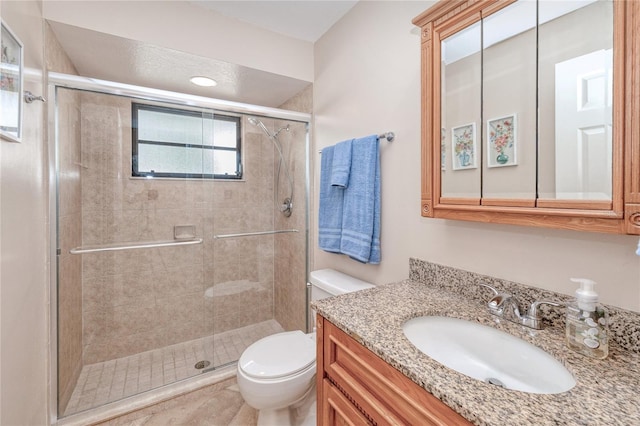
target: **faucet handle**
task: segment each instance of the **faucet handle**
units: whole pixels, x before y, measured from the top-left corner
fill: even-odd
[[[491,298],[487,303],[489,310],[493,313],[497,315],[502,315],[503,310],[504,308],[504,304],[507,299],[511,298],[511,295],[505,293],[501,293],[493,287],[487,284],[483,283],[479,283],[479,285],[487,288],[493,291],[494,295]]]
[[[478,285],[488,288],[494,292],[494,296],[498,296],[496,295],[500,294],[495,288],[489,285],[482,282]]]
[[[538,318],[539,316],[538,309],[540,305],[545,304],[557,307],[565,306],[565,304],[556,302],[542,300],[540,301],[534,301],[531,305],[530,307],[528,316],[531,318]]]

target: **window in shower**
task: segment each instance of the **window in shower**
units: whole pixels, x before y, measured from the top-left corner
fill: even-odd
[[[133,103],[132,108],[133,137],[132,150],[132,175],[139,177],[238,179],[242,178],[240,117],[195,111]]]

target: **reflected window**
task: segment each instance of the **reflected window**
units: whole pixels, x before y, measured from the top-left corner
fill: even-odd
[[[201,178],[218,179],[240,179],[242,175],[240,117],[133,103],[132,108],[132,175],[138,177]]]

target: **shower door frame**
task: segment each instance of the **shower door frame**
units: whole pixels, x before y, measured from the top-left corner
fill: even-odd
[[[222,111],[304,123],[306,131],[305,142],[306,151],[305,160],[305,241],[307,254],[305,264],[307,283],[309,274],[309,247],[311,168],[310,156],[311,148],[310,132],[312,115],[305,113],[186,94],[102,80],[53,72],[49,72],[46,77],[48,84],[48,120],[47,126],[48,134],[48,208],[50,242],[49,255],[50,331],[49,335],[50,413],[52,424],[56,424],[59,420],[80,415],[87,412],[80,412],[61,418],[58,412],[58,300],[57,296],[58,274],[58,163],[57,124],[58,120],[57,97],[57,89],[62,88],[106,94],[191,107],[199,107],[221,112]],[[309,298],[309,287],[306,283],[307,300],[305,311],[306,332],[310,329]],[[181,381],[186,382],[192,381],[200,376],[195,376]],[[152,392],[159,388],[149,390]]]

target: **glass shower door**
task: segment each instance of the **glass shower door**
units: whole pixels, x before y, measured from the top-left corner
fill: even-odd
[[[208,129],[201,111],[105,94],[57,88],[58,249],[58,360],[59,414],[66,415],[92,408],[199,374],[203,371],[198,363],[212,357],[211,321],[207,321],[205,290],[205,228],[208,218],[207,198],[212,192],[213,181],[204,165],[211,163],[203,136]]]
[[[243,182],[217,182],[212,210],[215,218],[213,247],[214,261],[209,263],[211,267],[214,322],[214,334],[220,363],[236,361],[248,345],[263,337],[286,330],[306,330],[306,266],[307,262],[306,235],[306,183],[307,133],[306,124],[246,115],[243,119]],[[287,200],[291,200],[291,210],[284,209]]]
[[[219,366],[237,361],[246,347],[259,338],[283,330],[273,319],[274,277],[274,234],[264,233],[273,230],[273,217],[274,160],[273,146],[262,142],[255,126],[251,125],[245,115],[242,119],[243,176],[241,182],[223,181],[217,182],[212,209],[215,220],[213,228],[213,251],[216,258],[210,263],[213,322],[217,351],[216,362]]]
[[[260,338],[284,330],[306,330],[308,136],[306,123],[257,117],[172,103],[57,87],[56,91],[57,261],[58,402],[60,418],[233,364],[249,345]],[[292,199],[290,214],[282,212],[283,199]]]

